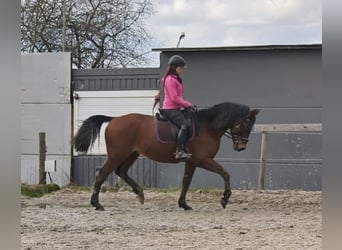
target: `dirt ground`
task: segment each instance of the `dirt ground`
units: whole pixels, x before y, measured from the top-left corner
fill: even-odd
[[[100,192],[100,203],[105,206],[105,211],[96,211],[89,204],[91,192],[64,188],[59,191],[37,198],[21,197],[21,249],[29,250],[48,249],[192,249],[292,249],[322,249],[322,192],[294,191],[283,190],[275,191],[247,191],[233,190],[230,202],[224,210],[219,203],[222,191],[210,190],[189,191],[187,198],[188,203],[194,210],[186,211],[179,209],[177,202],[180,191],[165,192],[149,189],[145,191],[145,204],[141,205],[136,198],[135,194],[127,190],[116,192]]]

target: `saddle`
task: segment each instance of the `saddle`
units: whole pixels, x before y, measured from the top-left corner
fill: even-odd
[[[176,141],[179,129],[166,115],[161,108],[158,114],[157,112],[154,118],[155,126],[155,130],[156,136],[159,141],[163,143],[176,143]],[[189,112],[186,116],[187,120],[191,124],[188,135],[188,141],[189,141],[193,140],[196,134],[195,123],[195,116],[193,112]]]

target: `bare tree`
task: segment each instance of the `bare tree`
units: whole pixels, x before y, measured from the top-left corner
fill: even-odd
[[[24,52],[53,52],[68,51],[72,53],[72,61],[73,67],[80,68],[105,68],[134,66],[148,62],[145,54],[151,52],[146,50],[147,46],[152,38],[145,29],[145,21],[153,15],[153,7],[150,0],[26,0],[22,6],[21,15],[21,50]]]

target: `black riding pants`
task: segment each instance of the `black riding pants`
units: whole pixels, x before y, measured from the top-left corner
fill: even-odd
[[[180,130],[179,130],[177,138],[177,149],[179,150],[183,150],[185,149],[185,145],[187,141],[190,125],[187,119],[186,120],[185,112],[187,111],[176,109],[163,109],[163,110],[168,118],[169,119],[177,126],[178,126]]]

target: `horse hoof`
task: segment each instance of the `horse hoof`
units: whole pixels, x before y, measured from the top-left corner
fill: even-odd
[[[141,204],[144,204],[144,194],[140,194],[139,193],[138,198]]]
[[[97,208],[94,210],[104,211],[105,210],[103,206],[99,205],[95,207]]]
[[[192,207],[191,207],[187,205],[182,208],[185,210],[192,210]]]
[[[227,201],[222,198],[221,197],[221,201],[220,201],[223,208],[226,208],[226,206],[228,203],[228,201]]]
[[[104,211],[104,207],[97,202],[92,200],[91,201],[91,205],[96,208],[94,209],[97,210]]]
[[[185,203],[183,203],[179,202],[178,204],[180,208],[183,208],[185,210],[192,210],[192,207],[189,206]]]

